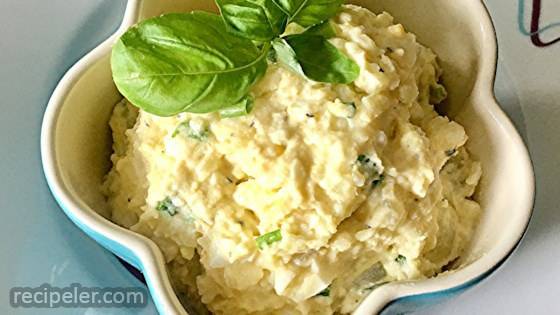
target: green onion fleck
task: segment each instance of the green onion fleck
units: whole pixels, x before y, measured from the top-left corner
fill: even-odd
[[[178,211],[178,207],[175,206],[172,201],[170,197],[167,197],[160,201],[159,201],[156,207],[156,210],[167,213],[171,216],[174,216]]]
[[[383,174],[380,174],[378,179],[373,180],[372,183],[372,187],[374,188],[380,185],[383,181],[385,177]]]
[[[430,103],[433,104],[438,104],[445,100],[446,99],[448,95],[446,90],[444,86],[440,84],[437,83],[431,86],[430,87]]]
[[[265,246],[270,245],[274,243],[282,240],[281,230],[275,230],[275,231],[267,233],[256,238],[257,247],[261,250],[263,250]]]
[[[173,138],[180,134],[184,133],[187,137],[200,141],[206,140],[208,138],[209,132],[207,129],[199,130],[194,130],[190,125],[190,121],[184,121],[178,125],[172,134],[172,138]]]
[[[445,153],[448,157],[449,157],[453,156],[456,152],[456,149],[448,149],[450,150],[446,150]]]
[[[362,154],[358,156],[357,159],[358,162],[365,162],[369,161],[369,158],[366,158],[368,157]]]
[[[330,285],[323,290],[314,296],[318,296],[329,297],[330,295]]]
[[[396,262],[402,265],[402,264],[406,263],[407,258],[404,256],[399,254],[395,259]]]
[[[384,180],[384,175],[379,171],[378,166],[375,161],[374,161],[367,156],[362,154],[360,154],[357,158],[358,171],[366,177],[368,182],[372,182],[372,187],[378,186]]]

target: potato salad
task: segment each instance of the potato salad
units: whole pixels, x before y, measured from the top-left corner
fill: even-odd
[[[349,314],[376,287],[386,282],[432,277],[448,269],[460,256],[471,238],[481,209],[472,197],[481,175],[481,165],[471,158],[465,147],[467,136],[462,126],[437,112],[434,107],[446,98],[446,91],[439,81],[441,73],[434,52],[420,43],[387,13],[375,14],[359,6],[346,5],[329,21],[336,35],[328,41],[359,66],[359,76],[350,84],[319,83],[287,69],[285,65],[270,61],[263,78],[250,90],[255,104],[249,114],[227,119],[216,113],[181,113],[163,118],[138,109],[125,100],[116,105],[110,122],[114,141],[113,166],[103,187],[112,208],[112,220],[153,240],[163,251],[174,288],[188,309],[203,314]]]

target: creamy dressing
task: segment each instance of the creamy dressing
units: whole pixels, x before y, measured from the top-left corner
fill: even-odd
[[[218,114],[182,114],[172,117],[160,117],[138,111],[124,100],[116,106],[110,122],[114,138],[113,167],[104,186],[113,209],[112,220],[154,240],[163,251],[177,292],[182,296],[200,299],[214,314],[327,314],[351,312],[365,295],[381,282],[432,277],[459,257],[471,237],[481,209],[471,198],[481,174],[480,164],[470,158],[464,146],[468,138],[462,126],[437,114],[429,96],[441,99],[444,92],[438,82],[441,73],[434,53],[422,45],[387,13],[377,15],[358,6],[346,5],[332,22],[337,34],[330,42],[360,65],[360,77],[351,85],[335,85],[312,82],[278,65],[270,65],[265,76],[253,89],[254,109],[248,116],[221,120]],[[255,239],[272,231],[282,236],[274,235],[261,247]]]

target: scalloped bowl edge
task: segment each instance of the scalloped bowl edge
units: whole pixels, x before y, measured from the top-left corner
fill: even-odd
[[[494,28],[487,10],[481,1],[471,1],[470,5],[478,6],[481,33],[485,35],[479,69],[472,91],[467,101],[483,104],[487,107],[488,119],[493,120],[509,138],[509,146],[515,150],[518,177],[526,180],[526,184],[517,196],[519,200],[515,221],[509,235],[498,246],[482,253],[480,257],[457,270],[427,280],[389,283],[373,291],[362,303],[355,312],[356,315],[367,315],[381,312],[388,313],[408,311],[422,305],[431,304],[454,295],[477,283],[495,271],[512,253],[521,240],[527,228],[533,208],[535,187],[533,170],[527,150],[515,128],[496,102],[493,92],[497,57],[497,46]],[[145,237],[116,225],[92,209],[65,180],[57,156],[56,133],[63,104],[82,75],[86,73],[90,67],[108,54],[114,41],[127,29],[146,14],[142,0],[129,0],[126,9],[122,24],[116,32],[75,64],[63,77],[53,92],[44,115],[41,131],[41,153],[44,172],[50,189],[56,200],[68,217],[81,229],[104,247],[138,268],[143,272],[153,299],[159,312],[163,314],[187,314],[174,292],[167,274],[163,255],[154,242]]]

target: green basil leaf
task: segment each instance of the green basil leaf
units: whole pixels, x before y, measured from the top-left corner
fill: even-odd
[[[289,68],[293,71],[304,76],[306,75],[303,70],[296,57],[296,53],[288,43],[283,38],[279,38],[272,41],[272,46],[276,54],[276,59]]]
[[[222,118],[230,118],[237,117],[249,114],[252,110],[254,105],[254,101],[251,96],[247,96],[239,102],[238,103],[220,110],[219,113]]]
[[[304,34],[309,35],[318,35],[322,36],[326,38],[331,38],[336,36],[336,32],[331,23],[328,19],[327,21],[324,22],[311,27],[306,30],[305,30]]]
[[[117,41],[112,50],[111,64],[114,82],[121,93],[133,104],[148,112],[162,116],[170,116],[182,112],[206,113],[218,110],[238,102],[247,95],[252,85],[264,75],[267,66],[266,57],[269,47],[266,43],[260,51],[250,40],[235,36],[226,31],[224,23],[218,15],[204,12],[192,12],[183,14],[169,14],[146,20],[131,28]]]
[[[267,41],[280,35],[285,29],[287,19],[287,15],[277,6],[270,0],[216,0],[222,16],[228,30],[235,35],[257,41]]]
[[[318,82],[347,84],[352,82],[359,76],[360,68],[356,63],[341,52],[326,39],[322,36],[314,35],[299,34],[285,37],[285,40],[293,50],[298,61],[306,76],[310,79]]]
[[[318,24],[334,16],[338,11],[344,0],[273,0],[289,17],[288,22],[295,22],[305,27]]]

